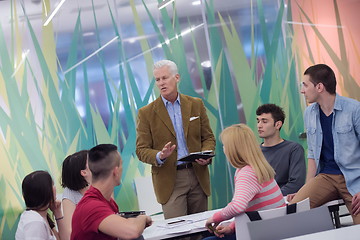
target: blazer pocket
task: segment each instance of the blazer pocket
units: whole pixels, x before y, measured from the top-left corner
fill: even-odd
[[[194,120],[199,119],[199,116],[193,116],[192,118],[191,116],[189,120],[190,122]]]

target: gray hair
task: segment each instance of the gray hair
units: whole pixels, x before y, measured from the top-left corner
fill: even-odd
[[[153,70],[166,66],[168,66],[170,70],[170,71],[173,75],[178,74],[178,69],[176,63],[172,61],[168,60],[161,60],[155,63],[154,64]]]

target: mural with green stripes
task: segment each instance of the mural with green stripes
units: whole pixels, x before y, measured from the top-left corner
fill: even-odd
[[[112,143],[118,146],[124,161],[122,185],[115,189],[115,198],[122,210],[134,210],[138,208],[133,181],[136,177],[150,174],[150,167],[138,161],[135,153],[136,123],[137,110],[159,96],[152,75],[152,66],[155,61],[165,58],[175,61],[178,65],[181,78],[179,89],[182,93],[202,98],[206,107],[212,128],[217,138],[216,157],[210,167],[212,186],[210,209],[222,207],[232,199],[232,181],[234,170],[226,161],[218,136],[224,127],[241,122],[246,123],[256,132],[256,120],[255,109],[262,103],[276,103],[284,108],[287,118],[281,134],[284,138],[299,142],[305,146],[305,142],[298,137],[303,131],[303,112],[305,103],[299,92],[299,83],[303,71],[304,53],[315,63],[311,48],[300,50],[296,43],[298,33],[307,38],[306,31],[295,31],[292,25],[283,23],[293,21],[293,7],[299,12],[304,22],[309,23],[313,21],[296,1],[245,1],[247,7],[241,9],[221,8],[216,0],[202,1],[197,14],[185,17],[176,2],[162,10],[154,9],[145,1],[128,0],[128,7],[132,16],[131,23],[122,25],[112,4],[104,1],[111,24],[106,28],[109,38],[104,38],[103,29],[93,0],[91,19],[83,19],[81,9],[74,13],[77,17],[71,32],[66,34],[68,45],[62,46],[64,40],[51,24],[40,29],[35,29],[22,1],[13,0],[8,10],[11,14],[10,29],[0,23],[0,186],[2,193],[0,200],[0,239],[14,239],[19,215],[24,209],[21,190],[21,182],[25,175],[35,170],[47,170],[53,176],[58,192],[62,192],[59,182],[62,161],[67,155],[82,149],[88,149],[99,143]],[[350,63],[343,57],[338,57],[316,26],[312,26],[316,36],[340,69],[346,69]],[[352,97],[359,93],[358,85],[350,73],[340,70],[344,80],[342,90]],[[90,49],[84,28],[86,21],[92,21],[94,25],[93,34],[94,44]],[[136,48],[138,52],[130,51],[127,30],[138,36]],[[44,20],[50,5],[50,0],[45,0],[42,6]],[[335,8],[334,16],[340,21],[339,9]],[[19,20],[19,10],[24,12],[23,22]],[[222,0],[227,6],[231,6],[230,0]],[[341,49],[346,52],[346,45],[342,44]],[[31,51],[23,52],[31,44]],[[108,42],[110,47],[101,49]],[[102,50],[90,56],[97,49]],[[344,34],[338,31],[339,38]],[[92,69],[95,63],[97,72]],[[248,23],[244,28],[243,20]],[[206,59],[208,66],[203,66]],[[143,36],[151,35],[152,39]]]

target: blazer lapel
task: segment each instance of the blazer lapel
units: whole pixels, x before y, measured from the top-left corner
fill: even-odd
[[[159,97],[159,98],[155,100],[154,108],[153,109],[160,119],[166,126],[175,137],[176,137],[176,135],[172,122],[170,118],[167,110],[163,102],[161,97]]]
[[[181,94],[180,95],[181,109],[182,115],[182,119],[184,132],[185,138],[187,141],[188,130],[190,119],[191,112],[192,106],[192,102],[188,100]]]

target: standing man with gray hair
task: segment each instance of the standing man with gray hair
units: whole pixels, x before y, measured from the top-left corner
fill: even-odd
[[[211,159],[198,159],[192,163],[176,161],[192,152],[196,152],[215,149],[215,139],[211,129],[204,105],[201,99],[188,96],[179,93],[177,86],[180,80],[180,76],[176,64],[168,60],[163,60],[154,64],[153,74],[161,96],[153,102],[138,110],[137,128],[136,151],[139,160],[152,165],[152,176],[155,193],[158,201],[162,206],[165,219],[206,211],[208,203],[208,197],[210,194],[210,186],[209,173],[207,165],[211,164]]]

